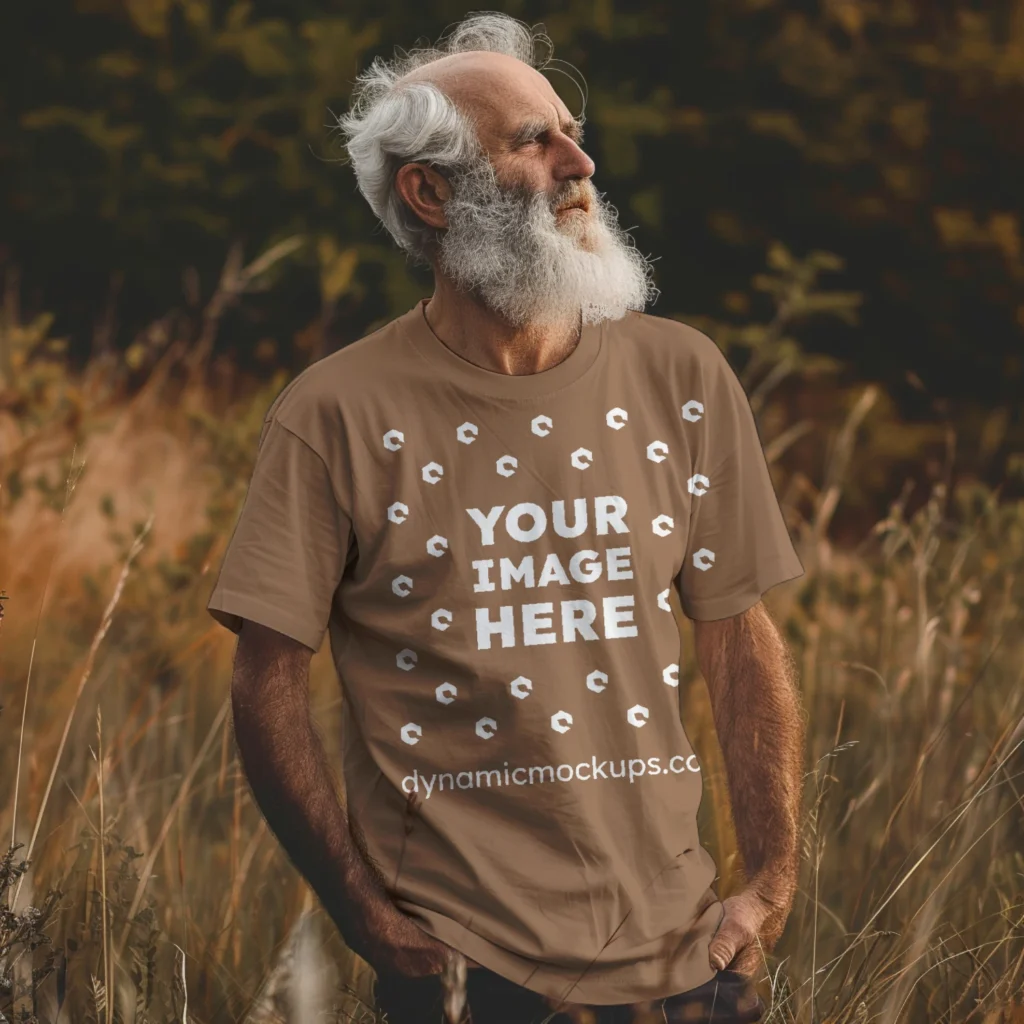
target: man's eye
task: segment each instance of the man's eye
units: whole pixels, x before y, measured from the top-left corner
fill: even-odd
[[[539,143],[545,140],[548,133],[545,132],[525,141],[519,145],[523,146],[535,143]],[[583,133],[579,133],[578,135],[570,135],[569,137],[578,145],[582,146],[584,139]]]

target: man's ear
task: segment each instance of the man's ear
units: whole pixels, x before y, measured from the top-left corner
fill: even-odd
[[[402,199],[418,218],[434,228],[444,229],[448,226],[443,207],[451,195],[451,186],[446,176],[436,167],[423,163],[410,163],[402,166],[396,174],[395,187]]]

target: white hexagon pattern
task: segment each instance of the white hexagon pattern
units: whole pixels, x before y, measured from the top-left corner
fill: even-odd
[[[581,447],[575,450],[571,455],[571,463],[575,468],[583,470],[589,467],[593,460],[593,454],[590,450]]]
[[[659,536],[668,536],[674,527],[674,521],[672,517],[663,514],[656,517],[652,522],[652,531]]]
[[[456,434],[458,441],[464,444],[471,444],[477,437],[479,429],[475,424],[468,421],[460,425],[456,430]]]
[[[512,695],[520,699],[525,699],[532,691],[533,684],[531,680],[523,676],[519,676],[510,683],[510,690]]]
[[[639,704],[630,708],[627,713],[627,721],[635,727],[639,728],[646,724],[650,714],[649,709]]]
[[[421,474],[424,481],[431,484],[435,484],[439,482],[444,473],[443,466],[436,462],[430,462],[422,468]]]
[[[573,717],[568,711],[560,710],[551,716],[551,728],[556,731],[563,734],[569,731],[573,722]]]
[[[537,415],[531,422],[531,430],[535,435],[543,437],[549,435],[553,428],[553,422],[551,418],[545,415]]]
[[[708,477],[702,474],[695,474],[688,479],[687,484],[689,492],[696,495],[702,495],[707,492],[710,482]]]
[[[648,459],[653,462],[659,463],[664,461],[669,451],[668,444],[659,440],[655,440],[648,445],[646,451]]]
[[[438,535],[433,535],[426,543],[426,549],[428,554],[435,557],[442,557],[445,552],[448,548],[448,542],[445,537]]]
[[[700,549],[693,554],[693,563],[696,568],[702,571],[706,571],[710,569],[715,559],[715,553],[706,547]]]
[[[523,701],[533,693],[533,681],[524,676],[519,676],[509,683],[511,696]],[[646,458],[653,463],[664,463],[670,452],[669,445],[660,439],[646,445]],[[661,537],[669,536],[675,528],[674,517],[663,513],[651,520],[652,532]],[[553,420],[547,415],[537,415],[530,421],[530,430],[536,437],[548,437],[553,431]],[[698,422],[704,415],[704,404],[694,398],[681,406],[681,416],[687,422]],[[453,613],[445,608],[437,608],[430,614],[431,627],[444,632],[453,624]],[[649,722],[650,709],[636,703],[626,713],[627,722],[638,729]],[[468,446],[479,437],[479,426],[467,420],[455,429],[457,440]],[[594,459],[593,450],[581,447],[571,453],[570,464],[581,471],[590,468]],[[423,482],[436,485],[444,477],[444,468],[439,462],[429,462],[420,469]],[[552,730],[564,734],[573,726],[573,714],[563,709],[552,715],[550,721]],[[586,687],[593,693],[602,693],[608,686],[609,674],[595,669],[586,678]],[[409,518],[410,510],[407,504],[397,500],[387,508],[387,518],[391,523],[402,524]],[[428,555],[440,558],[449,550],[448,539],[436,533],[425,542]],[[628,423],[629,415],[625,409],[616,406],[606,413],[606,424],[618,432]],[[695,473],[686,481],[689,493],[698,496],[707,493],[711,482],[705,474]],[[390,451],[399,451],[406,442],[405,433],[392,428],[382,435],[383,446]],[[716,554],[705,546],[692,554],[693,566],[706,572],[714,563]],[[491,739],[496,733],[499,723],[492,717],[482,717],[475,724],[476,735],[483,739]],[[437,703],[452,704],[459,691],[454,683],[445,681],[435,688]],[[408,597],[415,584],[410,576],[402,574],[392,579],[392,591],[397,597]],[[414,746],[423,736],[422,726],[409,721],[400,729],[403,743]],[[496,460],[496,472],[510,478],[518,470],[518,459],[509,453]],[[396,664],[401,670],[410,671],[417,665],[418,654],[407,647],[396,655]],[[663,668],[662,677],[665,684],[679,688],[679,665],[674,663]],[[670,587],[657,594],[657,606],[671,613]]]

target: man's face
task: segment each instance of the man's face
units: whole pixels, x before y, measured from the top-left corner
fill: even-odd
[[[484,156],[477,164],[450,176],[451,193],[443,207],[447,222],[437,255],[437,267],[456,287],[475,294],[486,306],[517,326],[532,324],[575,324],[582,309],[584,323],[620,318],[630,309],[643,310],[656,293],[649,262],[630,244],[617,222],[616,210],[601,200],[590,179],[595,165],[581,148],[578,125],[544,76],[509,57],[488,66],[487,91],[473,95]],[[453,85],[470,92],[471,79]]]
[[[452,194],[444,208],[449,226],[443,235],[438,256],[441,270],[460,288],[476,293],[484,304],[518,327],[531,323],[574,323],[582,308],[584,323],[620,318],[630,309],[643,310],[652,292],[649,263],[628,241],[618,225],[616,211],[599,197],[589,179],[566,180],[549,192],[515,182],[501,184],[489,159],[478,166],[451,179]],[[573,202],[583,207],[559,212]]]

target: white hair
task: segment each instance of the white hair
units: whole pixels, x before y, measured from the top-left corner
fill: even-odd
[[[406,52],[389,62],[378,57],[355,80],[350,111],[336,119],[338,128],[347,138],[345,145],[359,190],[387,231],[416,264],[428,265],[437,243],[437,229],[423,222],[407,205],[394,187],[397,170],[406,163],[418,162],[430,165],[446,176],[476,168],[485,157],[474,122],[433,83],[422,81],[399,83],[400,78],[411,71],[457,52],[486,51],[508,55],[540,71],[549,65],[554,46],[547,35],[504,13],[479,12],[468,15],[435,45]],[[536,43],[546,42],[549,54],[542,62],[536,55]]]

